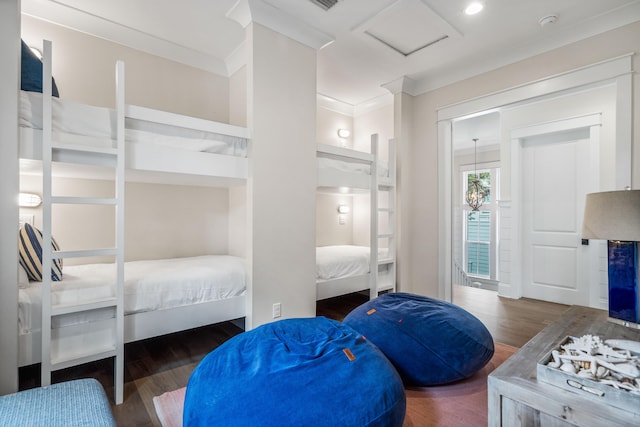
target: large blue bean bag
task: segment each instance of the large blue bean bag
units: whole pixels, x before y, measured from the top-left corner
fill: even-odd
[[[287,319],[267,324],[235,336],[207,355],[194,370],[188,382],[184,404],[183,421],[184,426],[249,426],[253,427],[284,426],[350,426],[401,426],[405,416],[406,400],[402,381],[395,369],[382,353],[353,329],[339,322],[322,317],[301,319]]]
[[[460,307],[447,302],[422,296],[405,293],[388,293],[380,296],[356,308],[344,318],[344,323],[361,333],[382,351],[394,365],[407,385],[426,386],[445,384],[469,377],[482,368],[492,358],[494,351],[494,343],[490,333],[480,320]]]

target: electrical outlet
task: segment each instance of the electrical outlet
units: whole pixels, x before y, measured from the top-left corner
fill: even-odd
[[[273,319],[281,317],[281,303],[274,303],[273,306]]]

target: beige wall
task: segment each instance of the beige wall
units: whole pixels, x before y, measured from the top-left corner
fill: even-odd
[[[319,107],[317,111],[317,119],[316,138],[318,143],[333,145],[341,145],[360,151],[371,152],[371,135],[377,133],[379,137],[379,151],[381,159],[386,162],[388,158],[388,140],[393,137],[393,104],[388,104],[353,117],[324,108]],[[351,244],[369,246],[370,242],[370,206],[368,194],[355,194],[351,196],[322,194],[317,197],[317,216],[316,243],[318,247],[333,244]],[[351,212],[345,216],[346,224],[342,225],[338,224],[337,205],[345,201],[351,206]],[[336,135],[339,128],[345,128],[351,130],[351,135],[343,144]]]
[[[22,37],[28,45],[42,46],[42,39],[52,40],[53,49],[53,73],[62,98],[99,106],[113,107],[115,90],[115,61],[125,61],[126,103],[224,122],[233,118],[234,124],[246,126],[246,69],[241,69],[230,79],[49,23],[22,15]],[[126,260],[178,257],[232,252],[237,255],[244,255],[244,189],[235,189],[232,206],[238,217],[229,218],[229,189],[126,183]],[[54,235],[64,248],[94,247],[113,244],[112,208],[95,206],[81,208],[55,207],[63,213],[54,218]],[[83,191],[85,196],[97,196],[112,189],[110,181],[55,179],[56,191],[71,192]],[[22,176],[21,183],[22,188],[38,186],[36,178]],[[71,260],[68,264],[92,262],[97,259]],[[230,103],[230,88],[233,88],[234,103]],[[40,213],[36,213],[36,224],[41,225]],[[93,233],[78,233],[79,228]]]
[[[229,78],[229,123],[238,126],[247,127],[247,71],[245,66],[240,69]]]
[[[635,51],[640,50],[640,22],[573,44],[563,47],[431,92],[415,97],[412,112],[415,118],[409,150],[411,155],[402,162],[409,169],[408,176],[414,185],[405,206],[412,211],[408,219],[409,225],[403,228],[411,230],[411,234],[403,237],[408,264],[409,285],[410,291],[433,296],[438,296],[438,255],[438,233],[437,114],[439,108],[484,95],[493,93]],[[640,188],[640,115],[634,114],[633,120],[632,181],[634,188]],[[636,111],[640,95],[640,79],[636,73],[634,77],[634,107]],[[636,54],[633,58],[634,69],[640,69],[640,61]]]
[[[378,144],[379,156],[385,163],[388,159],[388,140],[393,137],[393,105],[389,104],[356,116],[354,119],[354,149],[362,151],[371,152],[371,134],[378,134]],[[370,242],[370,199],[367,194],[366,196],[359,196],[354,198],[353,217],[354,224],[353,237],[354,244],[358,245],[369,246]]]
[[[354,244],[353,239],[353,200],[359,196],[349,195],[318,193],[316,199],[316,246],[341,245],[349,245]],[[350,209],[350,213],[342,215],[338,213],[338,205],[347,205]],[[340,224],[339,220],[340,216],[344,217],[344,224]]]
[[[387,141],[394,137],[393,116],[394,112],[393,103],[389,103],[373,110],[357,115],[354,119],[354,148],[357,150],[370,152],[372,134],[378,134],[380,143],[379,147],[382,159],[388,159]]]
[[[354,127],[354,121],[353,117],[321,107],[317,107],[316,143],[321,144],[341,146],[348,148],[354,148],[353,142],[355,134]],[[338,137],[337,133],[338,129],[348,129],[351,133],[349,138],[342,139]]]
[[[229,248],[229,198],[227,189],[203,187],[133,183],[126,183],[125,196],[125,215],[126,233],[125,246],[126,260],[156,259],[227,253]],[[87,249],[99,247],[114,247],[114,206],[78,206],[56,205],[53,210],[53,235],[63,250]],[[60,196],[113,197],[115,185],[108,181],[71,178],[55,178],[53,182],[53,193]],[[21,177],[21,191],[41,193],[41,177],[28,175]],[[42,209],[22,208],[19,213],[34,215],[34,225],[40,228],[42,224]],[[68,265],[95,262],[109,262],[113,259],[86,258],[64,260]]]
[[[343,194],[323,192],[317,194],[316,201],[316,246],[339,245],[353,245],[353,229],[354,225],[353,204],[353,196]],[[316,113],[316,143],[353,148],[354,128],[354,117],[319,106]],[[348,214],[344,215],[345,223],[339,225],[337,207],[341,204],[347,204],[352,211]],[[337,129],[348,129],[351,133],[350,138],[340,139],[337,134]]]
[[[53,74],[60,92],[60,97],[98,106],[113,107],[115,103],[115,64],[117,60],[125,61],[126,103],[197,117],[224,122],[229,122],[229,83],[227,78],[152,55],[95,37],[22,15],[22,37],[28,45],[41,47],[43,38],[52,41],[53,51]]]

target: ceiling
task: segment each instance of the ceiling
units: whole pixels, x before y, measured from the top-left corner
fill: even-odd
[[[485,9],[475,16],[466,16],[462,11],[470,0],[339,0],[329,11],[308,0],[22,0],[23,13],[47,20],[134,48],[227,76],[238,70],[244,63],[244,25],[253,20],[318,49],[318,96],[355,108],[389,95],[388,87],[399,84],[409,93],[418,94],[522,59],[536,54],[640,20],[640,0],[482,0]],[[555,21],[543,26],[539,21],[550,15],[556,16]]]

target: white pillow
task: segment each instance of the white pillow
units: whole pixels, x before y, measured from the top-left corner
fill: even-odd
[[[27,288],[31,285],[30,284],[27,272],[26,271],[22,265],[18,263],[18,284],[21,289]]]

